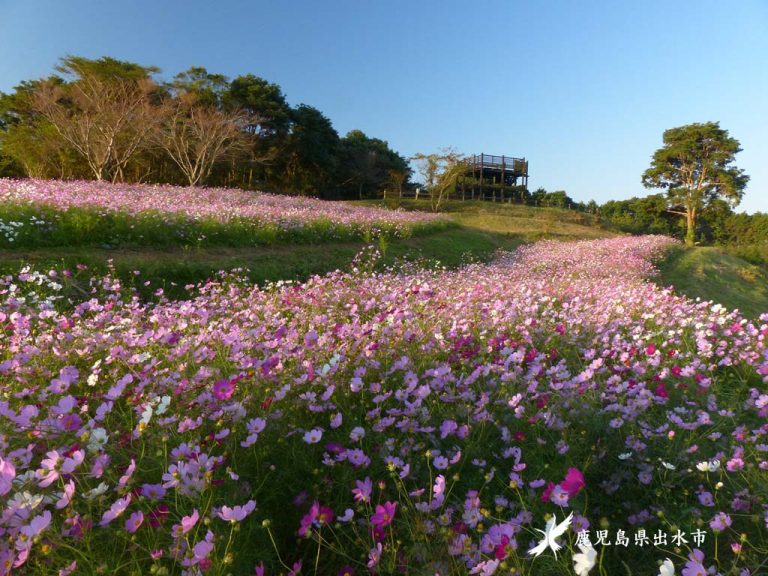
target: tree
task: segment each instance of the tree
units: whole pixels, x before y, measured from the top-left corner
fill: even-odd
[[[459,177],[466,172],[467,167],[463,156],[451,149],[447,149],[438,154],[415,154],[412,159],[416,162],[419,172],[424,178],[429,195],[431,208],[433,212],[439,211],[450,190],[454,188]]]
[[[181,94],[166,105],[163,123],[156,136],[156,142],[179,167],[187,179],[190,186],[194,186],[205,181],[218,161],[233,153],[244,150],[247,136],[242,128],[246,123],[246,115],[242,112],[229,112],[218,109],[207,98],[200,102],[195,94]]]
[[[0,146],[5,157],[10,160],[28,176],[38,178],[52,177],[61,178],[71,176],[77,160],[73,150],[64,142],[51,124],[43,117],[35,112],[32,105],[33,96],[42,81],[25,81],[15,88],[13,94],[0,94]]]
[[[291,110],[279,85],[271,83],[251,74],[235,77],[222,99],[222,108],[231,111],[244,111],[249,121],[243,128],[251,137],[250,154],[237,163],[237,170],[240,174],[241,182],[248,187],[253,187],[255,179],[263,184],[272,181],[282,174],[282,167],[277,165],[280,155],[286,150],[289,131],[291,127]]]
[[[270,83],[263,79],[250,74],[236,77],[230,84],[228,91],[224,94],[222,99],[224,107],[230,110],[244,110],[253,122],[246,127],[249,132],[267,140],[271,137],[287,137],[291,122],[291,109],[286,100],[279,85]]]
[[[209,73],[205,67],[192,67],[176,75],[173,81],[168,86],[171,90],[177,94],[194,94],[198,103],[216,107],[220,107],[224,94],[229,90],[229,83],[227,77],[223,75]]]
[[[695,238],[697,216],[715,199],[722,198],[735,207],[740,201],[749,178],[742,170],[732,166],[736,154],[741,151],[740,144],[715,122],[692,124],[666,130],[663,135],[664,146],[654,153],[650,167],[642,174],[642,183],[647,188],[662,188],[667,189],[668,211],[685,216],[687,225],[686,244],[693,245]]]
[[[339,137],[330,120],[317,109],[308,105],[302,104],[291,111],[292,121],[291,131],[286,143],[286,151],[283,155],[285,181],[284,185],[291,191],[302,194],[310,194],[327,192],[332,182],[332,176],[336,173],[338,162]]]
[[[354,197],[361,199],[365,196],[377,195],[379,191],[391,188],[399,191],[407,178],[410,172],[407,160],[394,151],[390,149],[387,142],[377,138],[370,138],[359,130],[353,130],[340,140],[338,177],[343,190],[341,196],[349,198]],[[397,178],[393,178],[394,172],[398,173]]]
[[[32,109],[49,122],[62,139],[83,157],[98,181],[111,176],[113,181],[122,180],[124,170],[131,158],[147,145],[151,133],[159,123],[155,105],[155,98],[158,88],[149,75],[152,69],[107,58],[96,61],[78,57],[66,57],[57,69],[75,78],[71,83],[62,83],[50,79],[40,83],[33,97]]]

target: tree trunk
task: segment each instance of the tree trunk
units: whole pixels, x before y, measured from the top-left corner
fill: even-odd
[[[687,230],[685,240],[686,246],[693,246],[695,242],[695,216],[696,218],[695,210],[689,208],[686,215],[687,219]]]

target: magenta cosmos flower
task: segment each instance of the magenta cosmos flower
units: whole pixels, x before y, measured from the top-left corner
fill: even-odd
[[[377,505],[374,513],[371,518],[371,524],[376,527],[381,526],[381,527],[390,525],[393,520],[396,511],[397,503],[387,502],[382,505]]]
[[[215,398],[220,401],[224,401],[229,399],[232,395],[234,391],[235,387],[235,380],[220,380],[214,383],[212,394]]]
[[[575,497],[585,486],[585,478],[582,472],[575,468],[571,467],[568,470],[564,480],[559,485],[568,495],[571,498]]]

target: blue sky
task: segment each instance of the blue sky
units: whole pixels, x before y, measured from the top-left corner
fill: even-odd
[[[119,2],[88,0],[0,0],[0,91],[8,91],[20,81],[49,75],[60,56],[72,54],[95,58],[105,55],[161,67],[165,79],[193,65],[232,77],[250,72],[280,85],[291,104],[307,103],[323,111],[342,135],[355,127],[384,140],[405,156],[451,146],[464,153],[482,152],[528,157],[532,188],[564,189],[577,200],[622,198],[648,194],[639,181],[665,129],[693,122],[717,121],[743,144],[736,163],[752,177],[740,210],[768,211],[768,0],[710,1],[491,1],[351,0],[257,1],[135,0]]]

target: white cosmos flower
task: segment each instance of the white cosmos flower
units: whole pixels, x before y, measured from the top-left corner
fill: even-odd
[[[677,467],[673,465],[664,461],[661,462],[661,463],[663,467],[669,470],[675,470],[676,468]]]
[[[630,451],[631,452],[626,452],[618,455],[618,459],[624,461],[622,460],[626,460],[632,456],[632,452]]]
[[[34,510],[43,500],[43,495],[39,494],[33,494],[27,491],[22,491],[24,492],[15,493],[11,501],[16,508],[24,508],[30,510]]]
[[[92,430],[89,437],[88,442],[88,450],[94,453],[99,452],[104,445],[108,442],[108,435],[105,429],[100,427]]]
[[[166,395],[161,398],[156,410],[156,414],[159,416],[163,414],[167,409],[170,403],[171,397]]]
[[[82,495],[88,500],[92,500],[101,495],[105,493],[109,488],[108,484],[101,482],[98,486],[87,492]]]
[[[672,562],[669,558],[666,558],[660,567],[659,576],[674,576],[675,572],[674,566]]]
[[[587,576],[589,572],[596,564],[597,554],[596,550],[590,545],[586,546],[580,543],[578,546],[580,552],[573,555],[574,570],[577,576]]]
[[[713,460],[709,461],[705,461],[699,462],[696,466],[697,469],[702,472],[715,472],[719,469],[721,464],[719,460]]]

